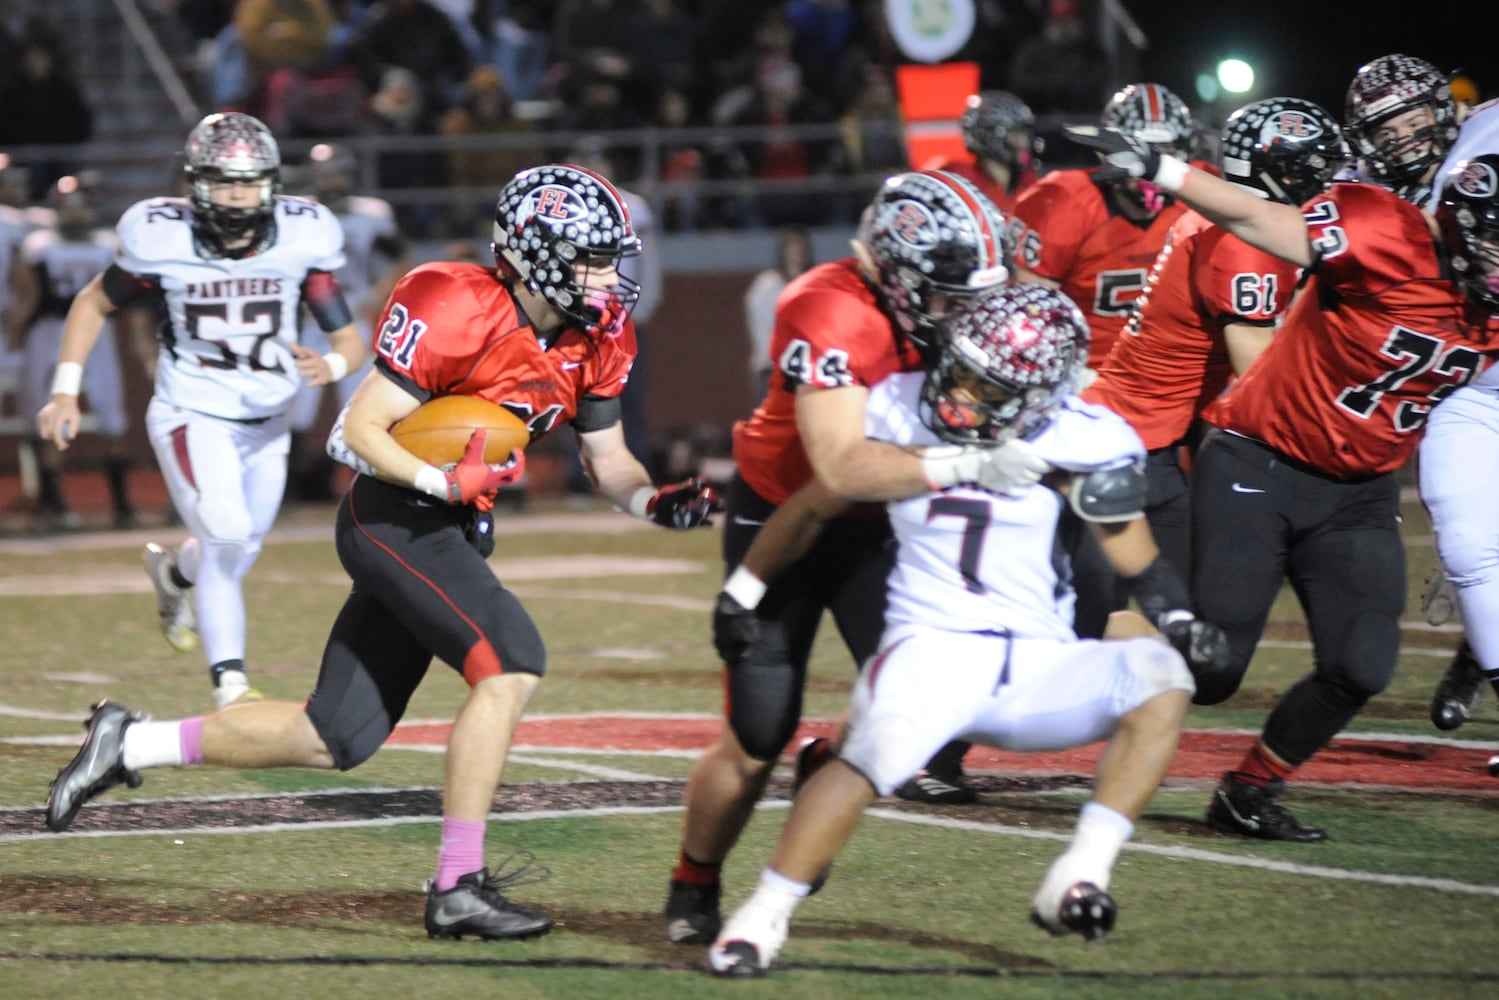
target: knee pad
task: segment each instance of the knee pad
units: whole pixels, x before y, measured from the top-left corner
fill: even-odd
[[[338,769],[343,772],[351,770],[369,759],[384,743],[394,727],[377,716],[360,721],[351,720],[344,714],[323,720],[313,706],[308,705],[307,714]]]
[[[921,769],[931,754],[923,753],[919,741],[923,734],[913,719],[895,715],[887,715],[866,720],[848,732],[840,756],[872,784],[880,796],[888,796],[899,785]],[[918,747],[914,755],[909,748]]]
[[[1366,613],[1353,618],[1342,646],[1333,662],[1335,687],[1340,689],[1345,697],[1358,700],[1357,707],[1384,690],[1392,680],[1398,661],[1400,630],[1397,616],[1375,613]]]
[[[728,721],[735,736],[746,753],[760,761],[774,761],[790,741],[800,721],[804,678],[804,671],[781,658],[763,657],[752,651],[739,665],[730,668]]]
[[[1478,538],[1464,531],[1447,529],[1439,533],[1437,537],[1439,554],[1446,574],[1457,587],[1469,587],[1491,582],[1499,577],[1499,540],[1490,532]]]
[[[218,547],[234,547],[242,549],[250,545],[253,532],[253,523],[248,511],[238,504],[205,504],[200,502],[197,506],[196,513],[206,536],[203,540],[206,545]]]

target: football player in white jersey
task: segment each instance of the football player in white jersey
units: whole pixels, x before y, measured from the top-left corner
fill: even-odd
[[[81,289],[68,313],[50,401],[36,416],[39,433],[64,449],[77,432],[83,365],[111,312],[154,296],[164,303],[152,400],[147,410],[147,430],[175,507],[192,536],[174,553],[150,544],[143,555],[157,592],[163,634],[173,647],[186,652],[203,642],[218,707],[260,695],[250,687],[244,664],[246,628],[242,583],[279,508],[285,482],[291,403],[300,383],[330,384],[364,364],[365,348],[334,274],[344,265],[343,231],[330,211],[314,201],[279,195],[280,150],[265,124],[243,113],[215,113],[203,119],[188,135],[184,153],[189,197],[148,199],[129,208],[116,226],[120,245],[113,263]],[[332,349],[322,354],[298,342],[299,308],[304,301],[328,336]]]
[[[20,401],[23,413],[34,413],[45,405],[62,340],[64,319],[76,294],[112,261],[119,243],[112,231],[98,227],[92,187],[79,177],[66,176],[58,180],[47,198],[55,214],[55,226],[30,231],[19,248],[21,265],[14,274],[15,309],[26,326]],[[104,464],[116,527],[133,527],[135,516],[127,496],[126,479],[128,468],[124,440],[127,425],[123,379],[115,338],[112,334],[101,336],[89,355],[83,384],[106,445]],[[62,488],[60,451],[39,438],[32,443],[38,466],[37,518],[40,526],[74,528],[82,523],[69,508]]]
[[[1070,847],[1050,866],[1032,903],[1032,921],[1053,933],[1100,937],[1113,927],[1117,907],[1108,892],[1113,863],[1167,769],[1195,683],[1189,660],[1207,669],[1227,658],[1223,633],[1188,612],[1185,586],[1162,560],[1141,512],[1145,495],[1144,446],[1123,418],[1072,396],[1085,370],[1089,330],[1079,309],[1061,293],[1041,284],[1015,284],[989,291],[951,314],[926,371],[891,375],[872,390],[866,411],[867,435],[906,446],[988,443],[1023,438],[1057,470],[1040,483],[1000,495],[963,484],[887,505],[898,548],[880,651],[864,665],[854,689],[842,750],[799,790],[772,859],[753,895],[728,919],[708,955],[718,975],[761,975],[785,942],[790,916],[849,839],[864,808],[917,772],[935,750],[954,737],[1012,750],[1055,750],[1109,739]],[[1073,598],[1060,526],[1067,505],[1089,526],[1120,573],[1130,580],[1143,613],[1171,642],[1149,633],[1118,641],[1079,640],[1071,627]],[[805,504],[809,525],[840,508],[816,482],[791,502]],[[804,541],[787,536],[791,552]]]
[[[310,149],[307,166],[311,196],[331,209],[344,231],[345,266],[336,274],[366,348],[370,347],[373,326],[397,278],[409,269],[404,241],[391,205],[383,199],[355,194],[359,165],[352,150],[343,145],[319,144]],[[287,493],[290,498],[305,500],[333,499],[331,480],[334,465],[320,439],[309,435],[316,424],[324,394],[322,385],[303,384],[292,406],[292,436]],[[366,364],[336,385],[339,409],[344,408],[373,362],[366,360]],[[303,320],[302,343],[317,350],[327,350],[326,336],[310,315]]]
[[[1494,514],[1493,497],[1499,483],[1499,369],[1498,364],[1447,397],[1431,411],[1418,454],[1420,494],[1432,521],[1438,552],[1464,626],[1465,638],[1434,692],[1430,717],[1441,730],[1456,730],[1470,717],[1481,697],[1482,681],[1487,679],[1499,695],[1499,521]],[[1499,308],[1499,278],[1470,265],[1463,244],[1470,243],[1499,265],[1499,115],[1499,99],[1475,107],[1463,123],[1457,139],[1438,174],[1439,182],[1424,207],[1436,216],[1455,268],[1462,262],[1459,280]]]

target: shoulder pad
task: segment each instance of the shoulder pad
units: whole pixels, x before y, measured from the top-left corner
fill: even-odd
[[[1074,512],[1085,521],[1108,523],[1132,520],[1142,515],[1147,495],[1147,482],[1143,464],[1135,463],[1075,475],[1067,492],[1069,503]]]

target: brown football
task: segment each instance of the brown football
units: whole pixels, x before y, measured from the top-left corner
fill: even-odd
[[[449,395],[436,397],[423,404],[392,427],[390,433],[401,446],[434,466],[441,466],[457,463],[462,457],[472,435],[478,429],[488,429],[484,460],[492,464],[504,463],[512,450],[524,450],[531,440],[526,423],[504,407],[475,396]]]

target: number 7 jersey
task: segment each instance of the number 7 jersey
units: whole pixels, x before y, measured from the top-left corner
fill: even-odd
[[[1499,320],[1470,304],[1449,275],[1446,262],[1420,210],[1388,190],[1372,184],[1338,184],[1302,207],[1319,261],[1270,344],[1236,383],[1203,414],[1214,425],[1264,442],[1284,454],[1339,478],[1356,479],[1393,471],[1406,461],[1431,408],[1451,391],[1473,380],[1499,351]]]
[[[116,227],[121,244],[114,265],[136,281],[135,294],[157,291],[164,300],[166,313],[160,333],[155,392],[158,397],[182,409],[233,420],[257,420],[279,415],[287,409],[300,381],[289,345],[297,341],[304,284],[312,274],[330,274],[345,264],[343,230],[331,211],[308,199],[280,196],[275,199],[275,240],[258,253],[239,259],[208,257],[198,253],[189,202],[178,197],[141,201],[127,210]]]

